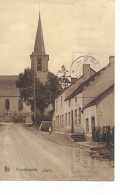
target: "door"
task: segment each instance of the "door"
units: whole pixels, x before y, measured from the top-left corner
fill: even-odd
[[[91,130],[93,133],[95,126],[95,117],[91,117]]]
[[[73,111],[71,111],[71,132],[74,133],[74,129],[73,118]]]
[[[89,133],[89,120],[90,119],[86,118],[86,133]]]

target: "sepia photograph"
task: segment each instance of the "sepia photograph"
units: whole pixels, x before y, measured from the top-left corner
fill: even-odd
[[[114,160],[115,146],[114,99],[114,89],[115,49],[115,0],[16,0],[0,0],[0,181],[114,181],[115,176],[114,171],[115,167]]]

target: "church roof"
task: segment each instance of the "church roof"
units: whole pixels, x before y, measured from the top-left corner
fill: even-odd
[[[19,89],[20,88],[17,88],[15,83],[16,83],[17,78],[18,80],[18,76],[14,75],[15,76],[0,76],[0,97],[18,97],[20,96]]]
[[[41,22],[40,13],[39,14],[38,26],[37,30],[35,44],[34,49],[34,53],[39,54],[45,54],[44,40],[43,37],[42,26]]]

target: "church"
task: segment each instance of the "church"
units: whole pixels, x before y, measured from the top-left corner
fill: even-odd
[[[16,87],[16,80],[17,82],[19,76],[17,75],[10,75],[8,76],[0,76],[0,122],[6,122],[19,121],[24,120],[24,122],[29,123],[31,122],[31,110],[30,106],[28,106],[23,102],[21,101],[20,96],[19,88]],[[45,49],[43,35],[41,21],[40,14],[39,12],[39,17],[37,30],[34,48],[34,50],[30,56],[31,62],[31,68],[34,72],[39,80],[40,80],[44,85],[47,80],[48,71],[48,67],[49,55],[48,56],[45,52]]]

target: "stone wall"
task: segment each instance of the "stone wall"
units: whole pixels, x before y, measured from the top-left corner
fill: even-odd
[[[22,115],[26,117],[24,118],[27,118],[27,121],[30,121],[31,119],[31,110],[29,106],[27,106],[24,102],[23,104],[23,108],[24,109],[20,110],[18,108],[19,97],[0,97],[0,117],[1,121],[4,120],[8,120],[8,119],[12,121],[13,121],[14,118],[21,117]],[[10,100],[9,101],[9,108],[7,111],[6,106],[6,99]]]

